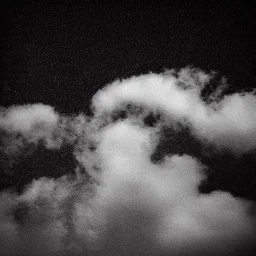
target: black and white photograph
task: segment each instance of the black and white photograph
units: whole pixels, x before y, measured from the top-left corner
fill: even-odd
[[[256,41],[256,1],[198,1],[186,0],[182,1],[166,0],[161,1],[59,0],[3,0],[1,4],[0,148],[0,256],[233,256],[256,255]]]

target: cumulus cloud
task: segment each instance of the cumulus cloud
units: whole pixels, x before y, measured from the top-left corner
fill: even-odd
[[[4,255],[163,255],[243,255],[253,249],[256,233],[256,219],[251,210],[255,204],[245,199],[235,198],[228,192],[214,191],[208,194],[200,194],[198,187],[207,176],[207,166],[203,165],[200,160],[187,154],[180,155],[176,154],[166,156],[160,163],[152,163],[151,157],[160,141],[159,136],[163,125],[175,127],[179,123],[189,127],[201,143],[208,143],[219,150],[228,150],[238,156],[256,148],[256,120],[255,116],[256,104],[256,96],[248,93],[238,93],[219,98],[223,85],[213,93],[208,102],[202,99],[201,94],[213,77],[214,73],[209,74],[197,69],[186,68],[177,72],[173,70],[160,74],[149,74],[114,82],[97,92],[92,101],[93,117],[89,118],[82,115],[75,117],[60,116],[51,107],[42,105],[18,106],[2,110],[1,119],[1,128],[8,133],[19,132],[22,136],[34,140],[50,138],[56,133],[61,142],[74,144],[74,154],[80,164],[86,169],[87,175],[78,172],[75,178],[65,176],[54,180],[44,177],[33,181],[20,195],[5,191],[1,193],[0,222],[0,248]],[[145,118],[150,113],[162,115],[154,125],[148,126],[145,122]]]
[[[131,103],[142,106],[153,111],[158,110],[173,120],[180,122],[186,121],[194,130],[197,135],[220,147],[229,149],[238,154],[246,152],[255,148],[256,144],[256,117],[255,113],[256,105],[256,98],[254,94],[250,93],[237,93],[225,96],[223,100],[217,101],[217,97],[223,86],[217,88],[217,93],[213,94],[216,100],[209,104],[202,100],[201,93],[213,75],[208,75],[200,70],[184,68],[174,76],[174,71],[163,73],[165,74],[151,74],[133,77],[123,81],[116,81],[99,91],[93,98],[93,105],[96,115],[104,115],[113,111],[124,104]]]
[[[159,255],[159,253],[177,255],[215,255],[232,255],[240,249],[253,242],[255,235],[255,220],[247,215],[249,204],[234,198],[227,193],[215,192],[209,195],[199,195],[198,186],[204,177],[204,166],[195,159],[187,155],[167,157],[161,165],[155,165],[150,162],[150,155],[153,148],[150,142],[151,129],[137,127],[128,122],[121,122],[107,128],[103,133],[103,138],[99,149],[103,167],[102,182],[96,197],[96,206],[100,221],[105,220],[103,227],[105,250],[108,255]]]
[[[58,149],[62,146],[68,144],[74,144],[78,137],[81,139],[83,136],[88,118],[81,114],[77,116],[67,116],[58,114],[53,107],[42,104],[28,104],[21,106],[12,106],[8,108],[0,108],[0,121],[1,145],[0,147],[2,156],[9,160],[7,165],[11,166],[19,160],[20,156],[31,154],[39,144],[43,144],[48,149]]]
[[[30,132],[35,128],[41,128],[40,125],[43,127],[46,126],[50,128],[51,126],[55,126],[58,120],[58,115],[56,114],[51,106],[40,104],[33,104],[35,105],[13,106],[7,109],[2,107],[1,112],[1,125],[0,127],[10,131],[17,131],[25,133]]]
[[[52,148],[56,147],[58,143],[59,144],[58,140],[54,140],[53,134],[56,129],[59,120],[59,116],[54,110],[51,106],[40,104],[33,104],[35,105],[13,106],[6,108],[0,108],[0,130],[2,134],[1,139],[2,144],[1,149],[2,153],[10,161],[9,165],[11,165],[13,160],[14,161],[19,158],[20,154],[31,153],[32,145],[37,145],[39,141],[43,141],[47,148]]]

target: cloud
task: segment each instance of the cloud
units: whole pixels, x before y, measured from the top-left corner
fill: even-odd
[[[186,154],[174,154],[167,156],[159,163],[153,163],[150,158],[161,141],[159,137],[163,126],[172,127],[180,123],[192,129],[193,135],[200,139],[202,144],[207,143],[221,152],[225,149],[238,156],[256,148],[255,134],[256,122],[254,112],[256,108],[255,94],[237,93],[220,98],[222,85],[205,102],[200,95],[214,77],[214,73],[209,74],[197,69],[186,68],[177,72],[173,70],[160,74],[151,74],[134,77],[121,81],[115,81],[96,93],[92,100],[92,108],[95,115],[91,118],[82,115],[70,117],[57,114],[50,106],[40,105],[18,106],[2,110],[1,118],[2,122],[1,127],[6,133],[20,133],[22,137],[37,144],[39,139],[53,141],[54,133],[59,140],[58,147],[65,143],[73,144],[75,157],[88,174],[78,171],[76,177],[66,176],[55,179],[43,177],[30,183],[21,194],[15,194],[10,191],[2,191],[0,203],[0,248],[4,255],[174,255],[243,255],[253,250],[256,233],[256,219],[251,210],[256,204],[245,199],[233,197],[229,192],[214,191],[208,194],[200,194],[198,187],[207,176],[207,167],[196,158]],[[162,116],[150,127],[145,122],[145,118],[151,113]]]
[[[186,68],[177,73],[173,71],[162,74],[151,74],[134,77],[122,81],[116,81],[99,91],[93,98],[93,107],[95,114],[101,116],[112,112],[117,108],[130,103],[141,106],[152,111],[159,111],[168,117],[171,121],[182,122],[186,121],[200,138],[205,139],[221,148],[227,148],[237,154],[245,153],[255,148],[256,144],[256,117],[255,113],[256,105],[256,98],[254,94],[250,93],[237,93],[225,96],[221,101],[217,97],[221,89],[219,86],[213,95],[215,99],[210,105],[204,102],[201,96],[202,91],[211,80],[212,74],[208,75],[200,70]]]
[[[58,120],[58,115],[56,114],[51,106],[40,104],[33,104],[35,105],[13,106],[7,109],[2,107],[1,112],[1,128],[7,130],[11,131],[15,131],[25,133],[32,132],[33,129],[38,128],[39,130],[45,128],[49,128],[56,125]]]
[[[137,127],[128,122],[121,122],[107,128],[103,133],[103,138],[99,149],[103,166],[102,183],[98,190],[96,207],[100,219],[105,221],[104,227],[105,251],[110,253],[106,255],[159,255],[160,252],[175,255],[208,255],[212,254],[219,255],[233,255],[238,250],[252,242],[255,237],[255,219],[248,217],[246,210],[250,206],[241,200],[233,198],[229,193],[217,192],[207,195],[199,195],[198,186],[204,177],[204,166],[195,159],[187,155],[179,156],[175,155],[166,158],[164,162],[159,165],[151,164],[150,155],[153,149],[149,142],[152,131],[143,127]]]
[[[18,161],[21,156],[32,154],[39,144],[43,144],[46,149],[60,149],[61,146],[74,144],[78,137],[81,139],[83,136],[88,118],[81,114],[77,116],[71,116],[61,115],[56,112],[53,107],[42,104],[28,104],[21,106],[11,106],[8,108],[0,108],[0,129],[1,135],[0,139],[1,143],[0,149],[2,154],[8,161],[7,166],[11,166]]]
[[[51,106],[40,104],[33,104],[35,105],[12,106],[8,108],[0,108],[0,130],[2,134],[1,139],[2,144],[1,148],[2,154],[4,154],[5,158],[9,158],[9,165],[11,165],[21,156],[19,155],[29,154],[33,151],[32,149],[32,145],[37,145],[41,141],[45,144],[47,148],[52,148],[59,147],[59,139],[55,140],[53,136],[57,126],[59,120],[59,116],[54,110]]]

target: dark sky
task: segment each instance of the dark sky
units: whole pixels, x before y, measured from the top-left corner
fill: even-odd
[[[185,1],[181,3],[172,1],[147,1],[146,5],[138,1],[126,1],[126,3],[115,3],[111,1],[44,1],[15,0],[17,1],[8,1],[2,6],[1,59],[1,105],[6,107],[15,104],[37,103],[39,102],[53,106],[59,113],[68,113],[89,112],[90,100],[97,90],[117,78],[123,78],[151,71],[159,72],[167,68],[179,68],[192,65],[207,71],[214,70],[227,77],[232,90],[255,87],[255,24],[256,4],[234,1],[203,1],[199,4],[192,1]],[[8,186],[23,178],[25,183],[33,177],[46,175],[52,167],[55,174],[60,172],[60,176],[66,173],[67,169],[74,169],[75,164],[72,158],[72,149],[65,149],[57,153],[42,153],[40,148],[33,155],[13,168],[14,178],[1,174],[1,185]],[[255,185],[255,172],[251,166],[256,160],[252,157],[241,161],[253,163],[248,165],[249,177],[251,183],[249,191],[243,191],[239,194],[252,195]],[[206,163],[214,169],[221,169],[218,160],[205,159]],[[24,177],[22,170],[30,168],[30,177]],[[227,163],[230,170],[239,165],[231,159],[232,164]],[[237,187],[242,187],[244,183],[237,177]],[[33,173],[35,166],[41,166],[38,174]],[[167,144],[161,152],[170,151]],[[228,183],[229,176],[220,178]],[[191,143],[185,140],[179,143]]]
[[[89,101],[94,93],[101,87],[115,79],[152,71],[161,71],[165,68],[178,68],[190,65],[207,70],[215,70],[228,77],[230,83],[234,86],[239,88],[252,87],[255,82],[255,24],[254,20],[256,9],[256,4],[233,1],[224,4],[220,1],[209,1],[199,4],[189,1],[181,4],[174,1],[150,1],[146,4],[136,1],[125,1],[128,3],[110,3],[110,1],[38,1],[21,0],[17,1],[6,1],[6,5],[1,8],[3,13],[1,54],[2,64],[1,74],[2,94],[1,105],[7,105],[40,102],[54,106],[58,111],[69,113],[88,110]]]

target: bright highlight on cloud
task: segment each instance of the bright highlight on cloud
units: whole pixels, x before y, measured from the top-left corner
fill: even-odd
[[[5,136],[2,149],[11,159],[13,150],[17,146],[21,155],[26,142],[37,146],[41,140],[47,148],[59,148],[66,143],[74,145],[74,154],[81,167],[85,168],[87,175],[78,169],[75,177],[64,176],[54,180],[44,177],[30,183],[23,193],[18,195],[8,191],[1,192],[0,221],[0,248],[4,255],[168,255],[243,255],[253,250],[256,233],[256,218],[252,211],[255,203],[245,199],[233,197],[229,192],[215,191],[208,194],[200,193],[198,187],[207,176],[207,167],[196,157],[186,154],[173,154],[166,156],[161,162],[153,163],[151,157],[160,142],[160,136],[163,126],[176,130],[179,124],[191,129],[193,135],[206,145],[219,152],[228,151],[238,157],[256,149],[256,96],[252,93],[238,93],[221,97],[223,84],[209,96],[209,101],[203,100],[201,94],[214,75],[196,69],[186,68],[177,72],[172,70],[161,74],[147,74],[112,83],[96,93],[92,100],[93,118],[82,115],[75,117],[59,115],[52,107],[41,104],[22,106],[15,106],[1,110],[0,128]],[[158,116],[150,127],[144,120],[151,114]]]
[[[155,74],[144,75],[137,77],[133,77],[122,82],[117,81],[98,92],[93,98],[93,106],[97,115],[104,115],[113,111],[121,105],[126,103],[130,103],[142,106],[153,111],[160,111],[175,121],[184,121],[191,125],[197,135],[221,147],[232,149],[237,153],[242,153],[254,149],[256,145],[256,116],[255,112],[256,106],[256,102],[255,95],[248,93],[242,95],[237,93],[226,96],[219,102],[213,102],[207,105],[200,96],[203,89],[211,77],[200,71],[186,68],[182,70],[177,74],[179,78],[175,78],[174,72],[167,72],[161,75]]]

